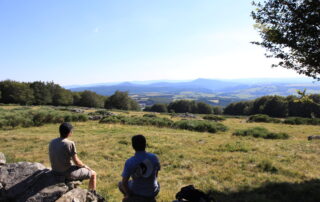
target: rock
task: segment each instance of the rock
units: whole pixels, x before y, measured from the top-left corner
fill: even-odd
[[[2,165],[6,164],[6,160],[5,156],[1,151],[0,154],[0,165]]]
[[[70,202],[68,201],[77,202],[101,202],[105,201],[105,199],[99,195],[93,192],[91,192],[85,189],[77,188],[68,192],[58,199],[56,202]]]
[[[80,113],[84,113],[84,110],[77,108],[73,108],[75,109],[70,109],[71,112]]]
[[[196,118],[197,118],[196,115],[189,113],[186,113],[177,115],[178,117],[185,118],[193,118],[191,119]]]
[[[93,116],[89,116],[88,119],[91,120],[100,120],[104,117],[101,115],[95,115]]]
[[[55,175],[52,171],[48,169],[43,165],[39,163],[21,162],[17,162],[19,163],[7,164],[0,167],[0,202],[8,201],[25,202],[29,202],[44,201],[49,202],[58,200],[60,197],[64,197],[66,193],[70,196],[74,196],[74,200],[65,200],[68,201],[77,201],[81,202],[96,201],[101,202],[105,201],[100,195],[89,192],[84,189],[78,189],[80,188],[72,189],[78,185],[79,185],[79,182],[69,182],[69,187],[66,185],[64,176],[59,176]],[[70,186],[71,183],[74,186]],[[63,202],[63,199],[59,200]]]
[[[309,141],[314,140],[320,140],[320,136],[319,135],[316,135],[312,136],[308,136],[308,139]]]
[[[59,177],[54,175],[50,170],[45,168],[42,164],[38,163],[20,162],[19,163],[7,164],[0,167],[0,182],[4,187],[4,197],[9,200],[20,202],[25,201],[54,201],[60,197],[64,193],[68,191],[68,187],[64,184],[64,178]]]

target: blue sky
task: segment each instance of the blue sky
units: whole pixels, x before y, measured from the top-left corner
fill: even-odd
[[[253,21],[250,16],[252,0],[156,0],[94,0],[90,1],[76,0],[0,0],[0,80],[9,79],[21,81],[53,81],[62,85],[126,81],[169,79],[178,80],[184,80],[200,78],[222,78],[287,77],[299,77],[294,71],[278,68],[271,68],[272,59],[265,58],[263,48],[250,44],[250,41],[259,40],[259,36],[253,27]]]

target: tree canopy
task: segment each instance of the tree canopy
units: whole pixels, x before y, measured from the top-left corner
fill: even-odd
[[[107,99],[106,98],[105,104],[105,108],[109,109],[113,109],[130,110],[140,110],[140,107],[136,101],[129,97],[128,92],[117,91]]]
[[[257,9],[251,13],[252,17],[256,22],[256,26],[263,41],[253,43],[264,47],[267,51],[266,56],[279,59],[277,63],[272,65],[276,67],[280,66],[288,69],[292,69],[301,74],[320,80],[319,74],[320,72],[320,0],[266,0],[262,2],[253,2],[253,4]]]

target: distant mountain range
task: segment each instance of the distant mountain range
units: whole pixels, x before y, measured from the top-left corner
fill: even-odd
[[[213,105],[225,106],[232,102],[257,98],[266,95],[280,95],[282,96],[295,95],[297,91],[307,89],[307,93],[320,93],[320,83],[316,82],[311,79],[271,79],[267,78],[253,79],[239,79],[229,80],[207,79],[198,78],[200,79],[188,81],[153,81],[133,82],[113,83],[93,84],[81,86],[65,86],[65,88],[75,91],[79,91],[90,90],[102,95],[111,95],[116,91],[128,91],[130,96],[131,96],[143,106],[147,106],[156,103],[167,103],[179,99],[186,99],[200,101]]]
[[[116,90],[127,91],[131,94],[144,94],[149,93],[172,94],[179,94],[185,92],[206,93],[221,96],[236,97],[244,99],[250,99],[265,95],[281,95],[285,96],[295,94],[296,90],[300,90],[307,89],[307,92],[312,93],[316,93],[320,92],[320,83],[309,79],[267,79],[241,79],[229,80],[203,79],[200,78],[195,80],[178,82],[179,81],[156,81],[134,82],[112,83],[84,85],[85,86],[64,86],[73,91],[79,91],[90,90],[103,95],[112,95]]]

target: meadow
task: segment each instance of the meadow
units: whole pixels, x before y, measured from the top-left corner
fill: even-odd
[[[218,201],[319,201],[318,191],[320,187],[319,177],[320,173],[320,141],[307,141],[307,136],[319,134],[320,126],[306,125],[291,125],[275,123],[263,123],[247,122],[245,117],[228,117],[220,123],[228,127],[228,131],[219,131],[215,133],[189,131],[179,129],[107,123],[98,123],[100,121],[72,122],[75,128],[71,140],[75,141],[80,159],[98,173],[97,189],[108,201],[115,202],[121,201],[121,195],[116,185],[121,179],[121,174],[125,160],[134,154],[131,145],[131,136],[137,134],[145,135],[148,143],[147,151],[158,154],[162,167],[158,177],[162,189],[156,201],[171,202],[181,187],[192,184],[197,188],[209,193]],[[58,136],[58,123],[51,123],[36,127],[20,128],[0,130],[0,151],[5,154],[9,163],[21,161],[39,162],[50,168],[48,156],[48,144],[50,140]],[[289,134],[289,139],[267,139],[232,135],[235,131],[255,127],[263,127],[274,133],[285,133]],[[127,112],[122,115],[133,115],[142,117],[145,112]],[[157,115],[161,117],[172,118],[168,115]],[[87,187],[86,181],[82,186]]]

